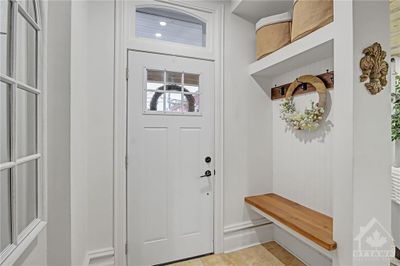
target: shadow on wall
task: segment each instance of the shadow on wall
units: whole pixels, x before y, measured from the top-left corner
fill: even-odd
[[[329,133],[332,129],[334,125],[333,125],[332,121],[328,120],[327,119],[331,110],[331,106],[332,100],[329,92],[328,91],[327,97],[327,101],[323,118],[320,125],[318,129],[313,131],[301,130],[297,130],[290,127],[286,127],[285,132],[291,131],[300,142],[306,143],[310,143],[314,141],[317,141],[323,143],[325,140],[325,138]]]

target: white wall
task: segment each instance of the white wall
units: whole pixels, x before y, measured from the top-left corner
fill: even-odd
[[[114,62],[114,1],[89,1],[88,17],[89,21],[88,52],[88,84],[87,91],[89,96],[87,103],[87,126],[88,130],[87,153],[88,196],[88,222],[89,226],[88,231],[89,236],[88,249],[94,250],[111,247],[113,246],[113,84]]]
[[[376,218],[389,232],[391,228],[391,203],[390,199],[391,193],[391,154],[390,131],[390,116],[391,112],[390,97],[391,92],[390,85],[378,94],[373,96],[359,80],[359,61],[362,56],[361,51],[376,41],[380,42],[384,51],[390,51],[389,1],[355,1],[353,13],[354,18],[354,44],[353,49],[354,53],[353,64],[354,69],[353,84],[354,96],[353,100],[354,108],[354,147],[353,190],[353,215],[354,219],[353,230],[354,235],[358,234],[361,226],[365,226],[372,218]],[[377,265],[376,262],[355,261],[354,265]],[[371,16],[380,17],[379,22],[370,20]],[[386,61],[390,63],[390,56],[386,55]],[[386,265],[383,261],[379,265]]]
[[[225,85],[224,92],[224,168],[224,222],[225,230],[230,228],[249,224],[249,220],[260,220],[260,216],[246,207],[244,200],[244,196],[267,193],[272,191],[272,157],[271,104],[266,95],[248,73],[248,65],[255,60],[255,33],[254,25],[231,13],[229,4],[225,11],[225,24],[224,81]]]
[[[88,7],[89,5],[87,1],[72,1],[71,4],[71,265],[81,265],[85,258],[88,248],[88,188],[87,165],[87,143],[88,137],[87,133],[88,129],[87,120],[88,82],[88,37],[89,33],[88,28]]]
[[[400,245],[400,205],[394,202],[391,203],[392,217],[392,233],[395,243],[395,244],[398,248]]]
[[[335,89],[329,91],[329,96],[325,114],[325,118],[318,129],[312,132],[305,131],[291,130],[287,128],[286,124],[280,117],[280,105],[283,100],[274,100],[272,103],[273,152],[273,192],[288,198],[308,207],[331,216],[332,214],[332,193],[331,189],[332,171],[332,154],[334,142],[333,135],[335,121],[331,105],[334,100]],[[290,83],[300,76],[307,74],[316,75],[324,73],[326,69],[333,70],[333,58],[329,58],[275,77],[271,81],[271,86]],[[313,93],[296,96],[294,100],[297,110],[303,112],[306,107],[309,108],[312,101],[318,102],[318,93]]]
[[[271,125],[273,133],[273,192],[327,215],[332,216],[333,193],[332,188],[332,159],[334,143],[335,117],[331,104],[335,104],[335,88],[329,89],[327,105],[326,104],[324,119],[318,129],[314,131],[302,131],[289,129],[284,121],[280,117],[280,105],[283,100],[272,100],[272,121]],[[333,261],[281,229],[275,225],[273,239],[308,265],[331,265]],[[333,58],[328,58],[321,61],[306,65],[292,71],[272,77],[267,83],[269,88],[292,82],[301,75],[315,75],[322,74],[327,70],[332,71],[334,67]],[[302,112],[311,106],[311,102],[318,102],[319,98],[317,92],[296,96],[294,100],[297,110]]]
[[[333,154],[333,198],[334,238],[338,244],[338,248],[334,258],[334,265],[369,265],[369,261],[353,259],[353,239],[359,232],[361,226],[365,226],[374,216],[384,227],[390,230],[390,166],[391,162],[390,137],[390,89],[386,89],[374,96],[369,93],[359,78],[360,73],[359,61],[362,57],[362,50],[377,41],[381,43],[384,50],[389,51],[389,10],[387,1],[335,1],[335,16],[336,32],[334,57],[335,61],[335,103],[333,107],[335,115],[335,142]],[[377,265],[387,265],[387,263],[380,261],[370,263]],[[372,20],[371,17],[379,17],[379,20]]]
[[[71,40],[71,193],[72,265],[81,265],[90,252],[113,247],[113,108],[114,34],[114,1],[72,1]]]
[[[70,217],[71,213],[70,200],[71,193],[70,188],[70,95],[70,40],[71,7],[69,1],[48,1],[49,10],[48,29],[48,82],[47,92],[48,102],[48,137],[47,141],[48,149],[48,214],[47,237],[47,255],[48,265],[70,265],[71,243],[71,230]]]
[[[335,102],[331,107],[336,116],[334,138],[337,140],[333,148],[332,169],[332,175],[334,178],[332,181],[333,195],[332,199],[333,205],[333,237],[338,245],[336,254],[341,254],[332,260],[334,265],[352,265],[352,243],[353,239],[352,230],[353,219],[352,215],[353,209],[352,200],[352,195],[353,187],[352,183],[353,151],[353,91],[351,88],[351,82],[353,75],[353,50],[348,47],[352,47],[353,35],[352,1],[335,1],[334,7],[335,25],[334,55],[335,69]]]

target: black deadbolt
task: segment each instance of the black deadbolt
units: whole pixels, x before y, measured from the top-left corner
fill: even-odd
[[[205,159],[206,164],[207,163],[210,163],[211,161],[211,157],[207,156]]]

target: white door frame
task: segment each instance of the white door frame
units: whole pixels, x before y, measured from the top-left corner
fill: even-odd
[[[127,15],[130,10],[126,7],[132,5],[132,1],[128,2],[124,1],[115,0],[115,40],[114,63],[114,149],[113,153],[114,163],[114,247],[115,265],[127,265],[126,249],[127,235],[127,190],[126,182],[127,174],[126,169],[127,139],[127,78],[128,50],[142,50],[139,43],[136,47],[136,43],[129,38],[128,30],[129,26],[129,19]],[[146,1],[146,4],[152,3],[161,6],[168,6],[180,9],[190,9],[211,14],[213,19],[213,26],[212,51],[206,51],[203,55],[196,52],[195,57],[205,59],[212,59],[215,63],[215,107],[214,111],[215,145],[215,165],[216,173],[214,176],[215,181],[214,196],[214,253],[220,253],[224,251],[223,246],[224,227],[223,224],[223,151],[223,119],[224,71],[223,61],[224,33],[224,4],[217,3],[199,7],[199,3],[180,0],[157,0],[155,1]],[[148,52],[164,53],[172,55],[191,57],[190,54],[174,54],[169,51],[164,52],[161,48],[149,51]]]

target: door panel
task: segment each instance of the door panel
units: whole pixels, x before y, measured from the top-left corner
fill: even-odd
[[[167,239],[168,209],[168,189],[167,179],[163,178],[163,174],[167,166],[168,158],[168,149],[167,145],[168,133],[167,128],[144,128],[143,133],[144,157],[150,159],[149,165],[144,165],[143,174],[144,172],[143,178],[139,179],[140,185],[140,200],[147,198],[144,203],[148,208],[138,209],[144,214],[142,227],[144,236],[143,237],[144,243],[151,243],[155,241],[162,241]],[[145,197],[145,195],[153,195],[154,193],[158,197]],[[158,216],[157,219],[153,219],[155,212]],[[151,165],[157,163],[157,167],[151,167]]]
[[[128,254],[128,265],[150,265],[169,262],[213,252],[213,174],[209,177],[200,177],[208,170],[213,171],[213,161],[209,163],[204,162],[207,155],[214,159],[214,75],[214,62],[139,52],[129,52],[128,60],[130,76],[128,83],[128,173],[127,179],[128,189],[128,243],[130,247]]]

